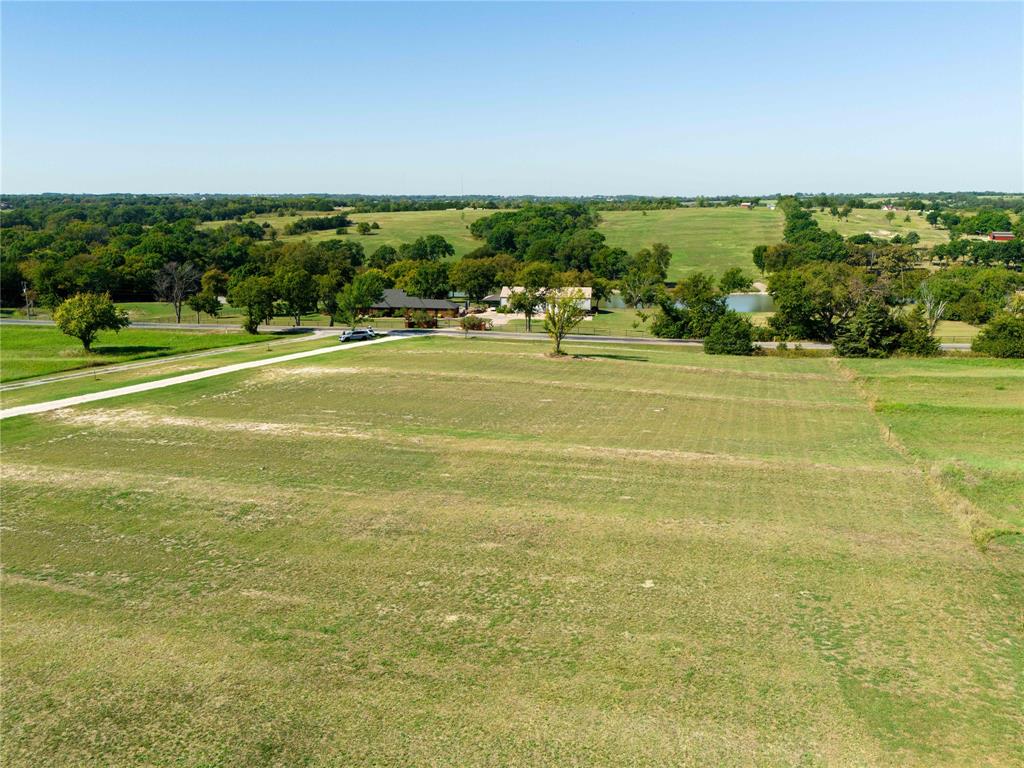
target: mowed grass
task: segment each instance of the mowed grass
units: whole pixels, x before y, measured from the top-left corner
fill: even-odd
[[[944,482],[982,511],[984,523],[993,529],[1013,528],[1024,529],[1024,361],[977,358],[886,361],[852,360],[842,363],[855,371],[874,398],[880,418],[891,427],[910,454],[930,467]]]
[[[581,359],[551,360],[543,343],[416,338],[204,381],[94,406],[3,422],[5,765],[129,764],[178,765],[1012,765],[1020,760],[1022,562],[1015,550],[983,553],[935,498],[915,462],[888,444],[857,386],[833,360],[713,358],[694,350],[601,344],[569,345]]]
[[[875,209],[854,209],[847,220],[831,216],[828,212],[814,211],[813,215],[823,230],[835,230],[845,237],[857,234],[867,233],[873,236],[887,239],[897,234],[905,235],[914,230],[921,237],[919,247],[932,246],[949,241],[949,230],[933,228],[918,212],[892,211],[895,215],[891,224],[886,218],[886,211]],[[904,219],[909,213],[911,221],[906,223]]]
[[[668,273],[669,280],[676,280],[695,271],[710,272],[717,275],[732,267],[739,267],[752,277],[757,274],[752,259],[752,249],[758,244],[773,244],[781,241],[784,219],[781,211],[760,207],[752,209],[728,208],[693,208],[645,211],[602,211],[600,229],[610,245],[624,248],[632,253],[655,242],[664,242],[674,254]]]
[[[0,325],[0,381],[11,381],[76,369],[235,345],[251,343],[261,339],[241,332],[132,329],[124,329],[119,332],[101,332],[94,343],[92,352],[86,352],[78,340],[65,335],[54,327],[5,325]]]

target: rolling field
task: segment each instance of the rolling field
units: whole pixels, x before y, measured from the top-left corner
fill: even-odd
[[[468,229],[469,225],[478,218],[496,212],[484,209],[417,211],[374,213],[351,213],[350,217],[354,223],[375,221],[382,227],[370,235],[362,236],[355,233],[355,228],[351,227],[348,235],[339,237],[333,229],[296,235],[283,235],[285,227],[300,217],[294,216],[257,216],[250,219],[258,223],[269,222],[280,234],[283,241],[309,239],[313,242],[328,239],[350,239],[360,242],[368,255],[382,244],[388,244],[397,248],[400,244],[413,241],[419,237],[431,234],[440,234],[452,244],[458,257],[480,246],[483,242],[473,238]],[[207,228],[222,226],[228,222],[206,222],[199,226]],[[306,216],[330,215],[334,213],[308,212]]]
[[[5,382],[82,368],[87,368],[207,349],[245,344],[263,340],[240,332],[133,329],[123,329],[118,333],[101,331],[93,345],[93,353],[86,353],[78,340],[65,335],[53,327],[5,325],[0,326],[0,380]]]
[[[782,240],[783,217],[781,211],[761,207],[750,210],[735,208],[693,208],[648,211],[646,216],[640,211],[601,211],[602,222],[599,228],[610,245],[621,247],[632,253],[655,242],[662,242],[668,245],[674,255],[668,273],[668,280],[676,280],[698,270],[719,274],[731,267],[740,267],[752,277],[757,273],[752,261],[752,248],[759,244],[774,244]]]
[[[914,212],[894,211],[895,217],[891,225],[885,218],[886,211],[871,209],[854,209],[847,220],[833,217],[827,212],[814,211],[813,215],[823,230],[835,230],[845,237],[857,234],[866,233],[879,237],[889,238],[896,234],[905,235],[915,230],[920,236],[920,247],[937,245],[949,241],[949,231],[934,228],[921,216]],[[909,213],[911,219],[911,223],[904,222],[904,217]]]
[[[776,765],[1007,766],[1021,763],[1024,565],[1019,539],[1003,536],[984,549],[973,544],[965,514],[921,465],[951,450],[999,471],[1014,469],[1006,430],[972,449],[970,437],[894,421],[870,408],[869,400],[908,402],[898,382],[928,380],[912,401],[939,408],[995,392],[990,408],[1019,409],[1021,367],[985,361],[874,362],[855,369],[828,359],[714,358],[695,350],[616,345],[568,345],[581,359],[551,360],[532,342],[420,338],[242,373],[90,406],[4,421],[3,756],[4,765]]]
[[[733,208],[689,208],[649,211],[601,211],[602,224],[598,227],[610,245],[625,248],[630,254],[657,241],[668,244],[674,256],[668,275],[671,281],[698,269],[719,274],[730,267],[739,266],[752,275],[756,272],[751,260],[751,249],[758,244],[769,244],[781,241],[783,220],[781,213],[763,207],[752,210]],[[377,221],[382,228],[369,237],[350,234],[344,237],[361,242],[368,254],[384,243],[395,246],[432,233],[440,234],[453,243],[458,258],[483,244],[470,235],[468,225],[477,218],[492,214],[491,210],[401,212],[351,215],[352,221]],[[258,216],[251,219],[258,223],[269,222],[280,231],[297,217]],[[309,238],[313,241],[338,238],[333,229],[322,232],[281,237],[285,240]],[[227,222],[207,222],[199,226],[207,228],[221,226]],[[312,212],[307,215],[329,215]]]

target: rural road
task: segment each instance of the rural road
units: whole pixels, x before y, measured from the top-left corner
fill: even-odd
[[[564,339],[568,341],[587,342],[643,344],[684,346],[703,346],[700,340],[661,339],[652,337],[602,336],[591,334],[571,334]],[[131,324],[133,328],[193,330],[239,330],[239,325],[215,324],[179,324],[138,322]],[[491,330],[484,332],[469,332],[468,336],[515,339],[540,340],[546,338],[545,334]],[[331,328],[320,326],[261,326],[260,332],[319,332],[327,334],[339,332],[343,327]],[[413,335],[432,334],[456,336],[464,336],[466,332],[456,329],[413,329],[398,332]],[[54,325],[50,320],[2,319],[0,324],[39,325]],[[815,342],[790,342],[790,346],[798,344],[805,350],[831,350],[832,344]],[[942,351],[970,351],[970,343],[939,343]],[[767,349],[775,349],[779,342],[755,342],[755,346]]]
[[[406,337],[397,335],[361,342],[354,342],[224,366],[216,368],[103,391],[0,410],[0,420],[22,415],[46,412],[81,404],[149,391],[236,372],[350,349],[399,340]]]

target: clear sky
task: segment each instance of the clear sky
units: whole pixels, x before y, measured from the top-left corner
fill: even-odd
[[[760,194],[797,191],[1022,190],[1024,182],[1024,3],[505,4],[489,3],[2,3],[2,188],[4,192],[343,192],[430,194]]]

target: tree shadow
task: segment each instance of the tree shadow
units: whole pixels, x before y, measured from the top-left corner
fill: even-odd
[[[606,359],[628,361],[634,361],[645,362],[649,361],[649,358],[644,356],[629,354],[615,354],[605,353],[601,354],[595,353],[587,353],[578,356],[583,357],[597,359]]]
[[[144,345],[124,346],[101,346],[93,346],[91,351],[96,354],[115,356],[121,356],[142,355],[154,353],[163,353],[172,349],[168,346],[148,346]]]

